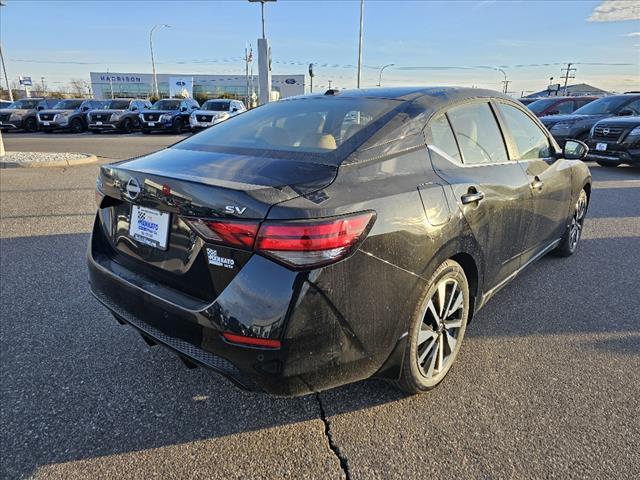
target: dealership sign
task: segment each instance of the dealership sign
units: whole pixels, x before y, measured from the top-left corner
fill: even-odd
[[[20,85],[25,86],[33,86],[32,79],[30,76],[21,76],[20,75],[19,80]]]
[[[171,98],[176,97],[180,97],[193,98],[193,77],[169,77],[169,95]]]

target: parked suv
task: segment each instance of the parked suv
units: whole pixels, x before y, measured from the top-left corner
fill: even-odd
[[[39,126],[42,131],[49,132],[57,130],[69,130],[74,133],[80,133],[87,129],[87,113],[91,110],[102,107],[102,102],[97,100],[73,99],[60,100],[52,109],[40,111],[37,115]]]
[[[192,112],[200,108],[199,103],[192,99],[164,99],[156,101],[149,109],[143,110],[139,116],[142,132],[147,135],[153,131],[164,131],[169,130],[178,133],[189,127],[189,117]]]
[[[107,102],[104,107],[90,112],[87,116],[88,122],[88,129],[94,133],[99,133],[106,130],[113,131],[117,130],[129,133],[140,127],[140,122],[139,115],[140,111],[147,109],[151,107],[151,103],[145,100],[127,99],[114,99]]]
[[[550,115],[567,114],[572,113],[579,108],[597,99],[599,97],[591,96],[584,96],[580,97],[552,97],[539,99],[527,105],[527,106],[536,116],[541,117]]]
[[[56,99],[32,98],[25,98],[12,103],[6,108],[0,109],[0,130],[4,132],[11,130],[18,130],[22,129],[28,132],[34,132],[38,130],[37,112],[46,109],[51,108],[60,100]]]
[[[546,116],[540,119],[543,124],[548,128],[558,143],[563,146],[565,140],[571,138],[586,141],[589,135],[591,128],[599,121],[607,117],[640,115],[640,95],[626,94],[603,97],[588,104],[576,110],[573,114]]]
[[[627,116],[629,117],[610,118],[597,122],[592,129],[587,143],[589,147],[587,158],[607,167],[616,167],[621,164],[627,164],[640,165],[640,116]]]
[[[245,104],[238,100],[212,99],[205,102],[200,109],[195,111],[190,115],[189,120],[190,125],[193,130],[198,130],[203,129],[221,122],[246,110]]]

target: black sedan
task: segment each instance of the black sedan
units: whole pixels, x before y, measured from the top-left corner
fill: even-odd
[[[591,176],[582,160],[588,148],[580,142],[567,140],[563,152],[531,112],[505,95],[477,89],[419,87],[346,91],[288,99],[249,111],[154,154],[101,167],[97,183],[98,210],[87,255],[92,292],[121,322],[135,327],[149,344],[162,344],[174,350],[189,366],[204,365],[246,388],[282,395],[299,395],[375,376],[390,380],[407,392],[416,393],[435,387],[448,373],[461,347],[467,323],[490,298],[529,265],[550,251],[566,257],[576,252],[591,192]]]
[[[621,164],[640,165],[640,116],[634,116],[630,117],[626,117],[606,119],[596,123],[592,129],[588,140],[589,152],[587,156],[588,160],[595,160],[599,165],[610,167],[616,167]]]

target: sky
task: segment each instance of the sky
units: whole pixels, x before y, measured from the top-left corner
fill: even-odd
[[[383,86],[418,85],[462,85],[502,90],[503,74],[494,68],[502,68],[510,81],[509,90],[517,96],[546,88],[551,76],[559,82],[563,62],[576,62],[575,81],[614,91],[640,90],[640,2],[631,0],[574,1],[400,1],[366,0],[364,8],[364,36],[362,86],[376,86],[381,65],[395,64],[384,71]],[[72,79],[89,79],[89,71],[151,73],[149,31],[154,24],[168,24],[172,26],[154,31],[154,47],[158,72],[180,74],[242,74],[244,49],[261,35],[260,5],[243,0],[231,1],[111,1],[1,0],[6,6],[0,8],[0,35],[9,81],[16,81],[19,75],[30,76],[37,82],[43,75],[49,88],[61,87]],[[265,5],[266,33],[271,42],[274,74],[305,74],[309,63],[316,64],[314,85],[324,89],[331,79],[333,88],[355,88],[360,1],[280,0]]]

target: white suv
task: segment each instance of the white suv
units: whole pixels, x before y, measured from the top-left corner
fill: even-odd
[[[245,105],[240,100],[218,99],[207,100],[200,109],[195,111],[190,115],[189,120],[190,125],[193,130],[197,130],[206,128],[221,122],[246,110]]]

